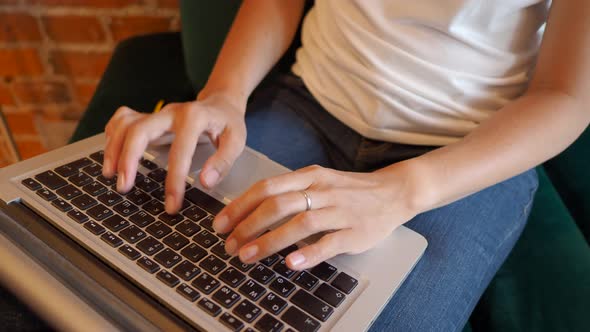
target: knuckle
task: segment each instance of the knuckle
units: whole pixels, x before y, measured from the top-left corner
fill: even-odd
[[[272,179],[264,179],[262,180],[261,180],[255,184],[255,190],[264,196],[265,196],[269,195],[272,191],[272,185],[273,187]]]
[[[316,232],[318,228],[317,220],[312,213],[308,211],[309,212],[303,212],[298,215],[298,222],[300,227],[304,230],[308,232]]]
[[[261,210],[263,210],[268,214],[274,215],[281,214],[284,208],[280,197],[275,196],[267,199],[262,202],[261,206]]]

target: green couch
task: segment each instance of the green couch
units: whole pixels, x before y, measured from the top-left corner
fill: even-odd
[[[590,131],[588,130],[568,150],[538,168],[540,185],[528,224],[516,246],[482,297],[464,331],[590,331],[590,203]],[[77,140],[102,131],[107,120],[118,106],[125,104],[148,113],[160,97],[169,102],[192,99],[205,82],[240,1],[223,1],[181,0],[181,9],[183,34],[161,34],[132,38],[121,43],[117,48],[106,72],[72,140]],[[293,51],[297,46],[296,42],[274,70],[287,70],[293,59]]]

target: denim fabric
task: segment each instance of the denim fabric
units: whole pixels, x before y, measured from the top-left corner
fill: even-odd
[[[372,325],[370,331],[459,331],[463,328],[479,298],[510,251],[524,228],[538,183],[535,171],[531,170],[446,206],[415,216],[406,226],[425,236],[429,243],[425,253],[414,269]],[[420,147],[373,141],[364,138],[331,116],[317,103],[297,78],[293,76],[282,76],[260,87],[249,104],[247,113],[248,145],[264,153],[272,159],[292,169],[314,164],[352,171],[367,171],[428,152],[434,147]]]

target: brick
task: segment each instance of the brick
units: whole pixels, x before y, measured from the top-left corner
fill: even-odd
[[[46,152],[46,148],[43,145],[40,140],[34,140],[29,138],[21,139],[17,137],[15,138],[16,144],[22,159],[27,159],[40,154]]]
[[[43,66],[38,53],[36,49],[32,48],[19,48],[17,49],[0,49],[0,72],[0,76],[30,75],[39,75],[43,73]]]
[[[29,112],[24,113],[8,113],[4,115],[6,119],[9,127],[13,135],[39,135],[35,125],[35,119],[33,113]]]
[[[62,82],[42,81],[26,81],[24,82],[13,82],[11,87],[14,95],[19,104],[33,104],[56,103],[64,103],[72,101],[66,85]]]
[[[37,20],[31,15],[21,12],[16,12],[12,13],[0,13],[0,42],[41,41],[41,36]]]
[[[80,83],[78,82],[73,85],[76,98],[79,103],[83,105],[87,105],[90,101],[93,96],[96,89],[96,83]]]
[[[157,6],[161,8],[178,8],[179,6],[179,0],[158,0],[157,2]]]
[[[57,74],[64,74],[71,77],[82,78],[93,78],[97,79],[101,77],[107,65],[110,58],[110,53],[102,52],[63,51],[55,51],[50,54],[50,62]]]
[[[14,99],[7,85],[1,84],[0,87],[0,105],[14,105]]]
[[[128,16],[126,17],[113,17],[111,20],[110,27],[112,34],[114,40],[118,41],[132,36],[166,31],[170,31],[171,17],[141,16]]]
[[[47,6],[63,6],[82,7],[105,8],[121,8],[131,6],[135,6],[144,4],[147,0],[26,0],[26,4],[35,4]]]
[[[82,43],[104,42],[106,38],[103,28],[97,18],[92,16],[46,16],[41,19],[50,39],[59,42]]]

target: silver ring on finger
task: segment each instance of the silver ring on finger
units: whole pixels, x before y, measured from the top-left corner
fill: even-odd
[[[306,201],[306,211],[308,211],[312,209],[312,200],[310,195],[307,191],[303,190],[302,189],[301,193],[304,197]]]

